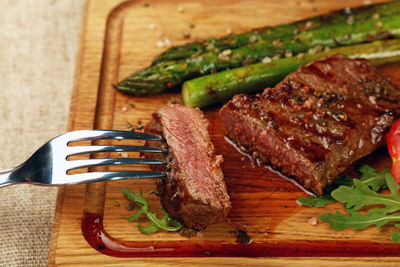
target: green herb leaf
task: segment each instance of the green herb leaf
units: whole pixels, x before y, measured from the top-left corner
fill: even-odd
[[[344,204],[347,211],[348,215],[338,212],[321,215],[317,218],[329,224],[335,230],[341,230],[350,228],[357,229],[363,229],[374,225],[378,228],[386,224],[394,222],[400,222],[400,204],[399,185],[396,180],[392,177],[388,169],[379,172],[366,165],[362,165],[359,170],[362,174],[361,179],[351,179],[351,183],[348,177],[342,178],[336,178],[335,183],[326,191],[326,195],[319,197],[307,198],[305,197],[299,198],[299,202],[305,205],[310,206],[321,207],[336,200]],[[391,238],[392,241],[396,243],[400,242],[400,232],[393,232]],[[387,187],[390,189],[390,194],[382,194],[378,193],[379,190]],[[365,214],[357,211],[363,208],[370,208]],[[400,224],[395,224],[396,228],[400,228]],[[382,208],[377,208],[376,205],[382,205]]]
[[[399,196],[398,191],[399,193],[399,185],[397,181],[392,177],[390,173],[389,173],[385,175],[385,179],[390,191],[391,192],[393,196]]]
[[[383,195],[373,191],[365,184],[361,181],[355,179],[353,188],[345,186],[341,186],[337,189],[331,193],[332,197],[338,201],[344,203],[347,209],[359,210],[365,206],[375,205],[380,204],[385,205],[385,208],[379,209],[387,213],[396,212],[394,211],[400,210],[400,195],[395,192],[389,195]],[[388,179],[392,178],[394,180],[388,173]]]
[[[296,200],[303,205],[311,207],[316,207],[320,208],[324,207],[328,204],[337,201],[331,196],[331,192],[338,188],[341,185],[347,185],[352,186],[353,184],[353,179],[348,177],[343,177],[337,176],[335,179],[333,184],[325,189],[324,191],[324,195],[320,196],[317,196],[301,197]]]
[[[395,243],[396,243],[400,242],[400,232],[393,232],[391,236],[391,240]]]
[[[381,172],[377,172],[376,170],[371,167],[367,165],[362,165],[359,169],[359,170],[362,174],[362,176],[359,180],[370,187],[371,187],[372,190],[376,192],[380,190],[381,188],[385,188],[387,186],[385,178],[386,174],[390,174],[390,170],[386,169],[382,170]]]
[[[376,224],[377,228],[378,228],[390,222],[395,221],[400,221],[400,214],[387,214],[380,209],[372,209],[366,214],[362,214],[356,211],[348,210],[350,216],[337,212],[335,214],[329,213],[319,216],[318,219],[330,224],[333,230],[341,230],[349,228],[359,229],[363,229]]]
[[[338,188],[339,185],[353,185],[353,182],[351,178],[347,177],[343,177],[337,176],[339,177],[336,177],[333,184],[325,189],[324,191],[324,195],[320,196],[317,196],[301,197],[296,200],[303,205],[311,207],[316,207],[321,208],[332,202],[336,202],[336,200],[331,196],[331,192]]]
[[[303,205],[311,207],[316,207],[320,208],[325,206],[328,204],[337,201],[329,194],[325,195],[316,197],[315,196],[305,197],[304,196],[297,199],[297,201]]]
[[[143,207],[133,215],[127,218],[127,220],[132,222],[133,221],[137,221],[141,214],[145,213],[145,209]]]
[[[140,208],[135,214],[127,218],[128,221],[137,221],[141,214],[146,214],[145,215],[151,224],[148,226],[143,226],[140,224],[138,224],[138,228],[141,232],[145,234],[149,234],[157,231],[161,229],[168,231],[177,231],[182,228],[181,224],[169,216],[165,210],[164,215],[161,219],[158,219],[156,213],[151,212],[148,206],[148,202],[143,196],[142,191],[140,191],[140,194],[136,194],[130,190],[123,188],[122,191],[126,196],[129,199],[135,202]]]
[[[333,188],[329,191],[331,192],[339,186],[341,185],[352,186],[353,184],[353,178],[347,177],[347,176],[345,177],[337,176],[334,181],[333,184]]]
[[[155,224],[152,222],[151,223],[149,226],[143,226],[140,224],[138,224],[138,228],[141,232],[145,234],[149,234],[155,232],[157,232],[159,229],[159,227]]]
[[[316,207],[320,208],[325,206],[330,203],[338,201],[332,197],[331,194],[334,191],[341,185],[352,187],[354,187],[353,178],[347,177],[343,177],[337,176],[334,181],[332,185],[326,188],[323,196],[317,196],[301,197],[296,200],[303,205],[311,207]],[[363,165],[358,169],[362,173],[362,177],[358,180],[371,188],[375,192],[383,188],[387,187],[385,175],[390,173],[389,169],[385,169],[379,172],[367,165]]]
[[[393,232],[391,236],[391,240],[395,243],[396,243],[400,242],[400,232]],[[395,227],[400,228],[400,224],[395,224]]]

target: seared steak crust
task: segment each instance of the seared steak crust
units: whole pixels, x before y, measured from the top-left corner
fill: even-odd
[[[153,119],[145,128],[145,132],[153,133],[163,135],[166,142],[162,145],[169,150],[167,157],[169,162],[167,169],[170,174],[168,178],[157,180],[157,185],[163,206],[170,215],[181,219],[187,227],[198,229],[202,229],[220,219],[226,217],[231,207],[225,184],[221,166],[223,160],[221,155],[216,155],[207,130],[208,122],[200,110],[178,105],[171,105],[163,108],[153,115]],[[148,145],[153,146],[161,145],[158,142],[148,142]],[[154,158],[154,154],[148,154],[145,156]]]
[[[374,66],[364,59],[349,59],[340,55],[335,55],[311,63],[290,74],[274,88],[266,88],[262,94],[254,95],[237,95],[219,111],[228,137],[254,157],[293,178],[306,188],[318,195],[322,194],[325,187],[333,182],[336,175],[343,171],[356,160],[369,154],[379,147],[385,144],[385,136],[400,113],[400,92],[391,82],[380,75]]]

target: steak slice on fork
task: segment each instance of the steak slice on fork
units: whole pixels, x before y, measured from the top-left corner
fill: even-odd
[[[163,206],[171,216],[181,219],[188,228],[202,229],[218,220],[226,217],[230,209],[231,205],[227,191],[221,166],[223,159],[221,155],[216,155],[207,129],[208,122],[200,110],[180,105],[170,105],[163,108],[153,114],[153,120],[145,126],[145,132],[162,135],[165,139],[164,147],[168,150],[168,154],[164,155],[168,160],[167,170],[170,177],[158,179],[157,184]],[[151,146],[160,145],[160,142],[151,142],[147,142]],[[154,154],[147,156],[154,158]]]

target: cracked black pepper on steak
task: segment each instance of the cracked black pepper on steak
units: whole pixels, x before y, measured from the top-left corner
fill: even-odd
[[[256,156],[261,162],[269,164],[274,168],[293,178],[307,189],[321,196],[325,187],[331,184],[336,176],[357,160],[369,154],[386,143],[386,135],[394,121],[400,117],[400,91],[394,84],[379,74],[376,68],[365,59],[349,59],[341,55],[334,55],[321,60],[314,61],[290,74],[274,88],[266,88],[262,94],[252,95],[237,95],[219,111],[228,137],[250,154]]]

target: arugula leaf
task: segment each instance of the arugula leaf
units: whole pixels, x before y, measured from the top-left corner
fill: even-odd
[[[330,186],[324,189],[324,193],[322,196],[318,196],[300,197],[296,200],[303,205],[311,207],[316,207],[320,208],[325,206],[328,204],[337,201],[331,196],[331,192],[338,188],[339,185],[353,185],[353,182],[351,178],[347,177],[343,177],[337,176],[334,181],[334,183]]]
[[[374,225],[378,228],[390,222],[395,221],[400,221],[400,214],[397,213],[393,214],[387,214],[383,211],[379,209],[372,209],[366,214],[364,214],[350,210],[348,210],[350,217],[337,211],[336,214],[329,213],[319,216],[318,219],[330,224],[333,230],[341,230],[349,228],[358,229],[363,229],[368,227]]]
[[[392,177],[390,173],[389,173],[385,175],[386,182],[392,195],[396,196],[400,195],[398,194],[399,190],[399,185],[397,181]]]
[[[347,209],[359,210],[365,206],[380,204],[385,205],[385,209],[379,209],[389,213],[394,212],[400,209],[400,195],[395,192],[389,195],[383,195],[373,191],[365,184],[361,181],[355,179],[353,188],[345,186],[341,186],[337,189],[331,193],[332,197],[338,201],[344,203]],[[390,178],[394,179],[386,173],[386,178],[387,176],[390,182]],[[396,181],[393,182],[397,183]]]
[[[395,243],[396,243],[400,242],[400,232],[393,232],[391,236],[391,240]]]
[[[321,196],[316,196],[304,197],[306,196],[300,197],[296,200],[303,205],[310,207],[316,207],[320,208],[325,206],[328,204],[337,201],[329,194]]]
[[[318,217],[318,219],[330,224],[333,230],[341,230],[350,228],[357,229],[364,229],[374,225],[378,228],[389,223],[396,222],[400,222],[400,202],[399,185],[396,180],[392,177],[389,170],[384,168],[380,173],[367,165],[362,165],[359,170],[362,174],[361,179],[342,178],[338,177],[333,185],[326,190],[325,195],[311,198],[302,197],[297,200],[303,204],[309,206],[322,207],[331,202],[338,201],[344,204],[348,214],[344,214],[340,212],[332,213],[327,213]],[[400,242],[400,232],[393,232],[391,238],[392,241],[396,243]],[[382,194],[378,193],[379,190],[387,187],[390,189],[390,194]],[[368,209],[366,213],[357,211],[363,208]],[[395,224],[396,228],[400,228],[400,224]],[[384,207],[375,207],[380,204]]]
[[[362,178],[358,179],[368,186],[371,187],[372,190],[376,192],[383,188],[387,187],[386,181],[386,177],[385,179],[386,174],[390,174],[390,170],[388,169],[384,169],[380,172],[378,172],[374,169],[371,167],[367,165],[362,165],[359,169],[359,170],[362,174]]]
[[[164,216],[160,219],[157,218],[157,214],[150,211],[147,200],[143,196],[141,189],[139,195],[135,193],[128,189],[123,188],[122,191],[126,196],[129,199],[135,202],[140,208],[135,214],[127,218],[128,221],[136,221],[139,219],[140,215],[144,214],[151,223],[149,226],[143,226],[140,224],[138,224],[138,228],[141,232],[145,234],[149,234],[157,231],[161,229],[168,231],[177,231],[181,229],[182,225],[178,222],[169,216],[165,210],[164,212]]]
[[[317,218],[331,225],[332,229],[337,230],[341,230],[349,228],[358,229],[363,229],[374,225],[378,228],[386,224],[393,222],[400,222],[400,213],[395,211],[400,211],[400,196],[398,192],[399,185],[395,179],[388,172],[384,171],[379,174],[379,180],[381,180],[383,175],[385,182],[385,186],[389,187],[390,194],[383,195],[376,192],[367,185],[366,181],[356,180],[353,181],[355,187],[341,186],[332,192],[331,194],[333,198],[344,204],[349,215],[346,215],[339,212],[321,215]],[[365,215],[357,211],[362,208],[370,206],[372,205],[384,205],[384,208],[370,208]],[[393,232],[391,238],[392,241],[396,243],[400,242],[400,232]],[[395,227],[400,228],[400,224],[396,224]]]
[[[334,181],[333,184],[324,190],[324,196],[317,196],[301,197],[296,200],[303,205],[311,207],[317,207],[319,208],[327,206],[325,205],[338,201],[332,197],[331,193],[336,190],[339,186],[343,185],[352,187],[354,183],[353,182],[353,178],[345,177],[337,176]],[[358,169],[362,174],[361,178],[356,180],[360,181],[371,188],[372,190],[376,192],[383,188],[387,186],[386,182],[385,175],[390,173],[389,169],[385,169],[379,172],[367,165],[363,165]]]
[[[346,177],[337,176],[334,181],[333,184],[334,188],[330,189],[330,190],[329,194],[331,192],[339,186],[341,185],[352,186],[353,184],[353,178],[352,178],[345,176]],[[326,193],[328,192],[323,192]]]
[[[396,243],[400,242],[400,232],[393,232],[391,236],[391,240],[395,243]],[[395,224],[395,227],[400,228],[400,224]]]

